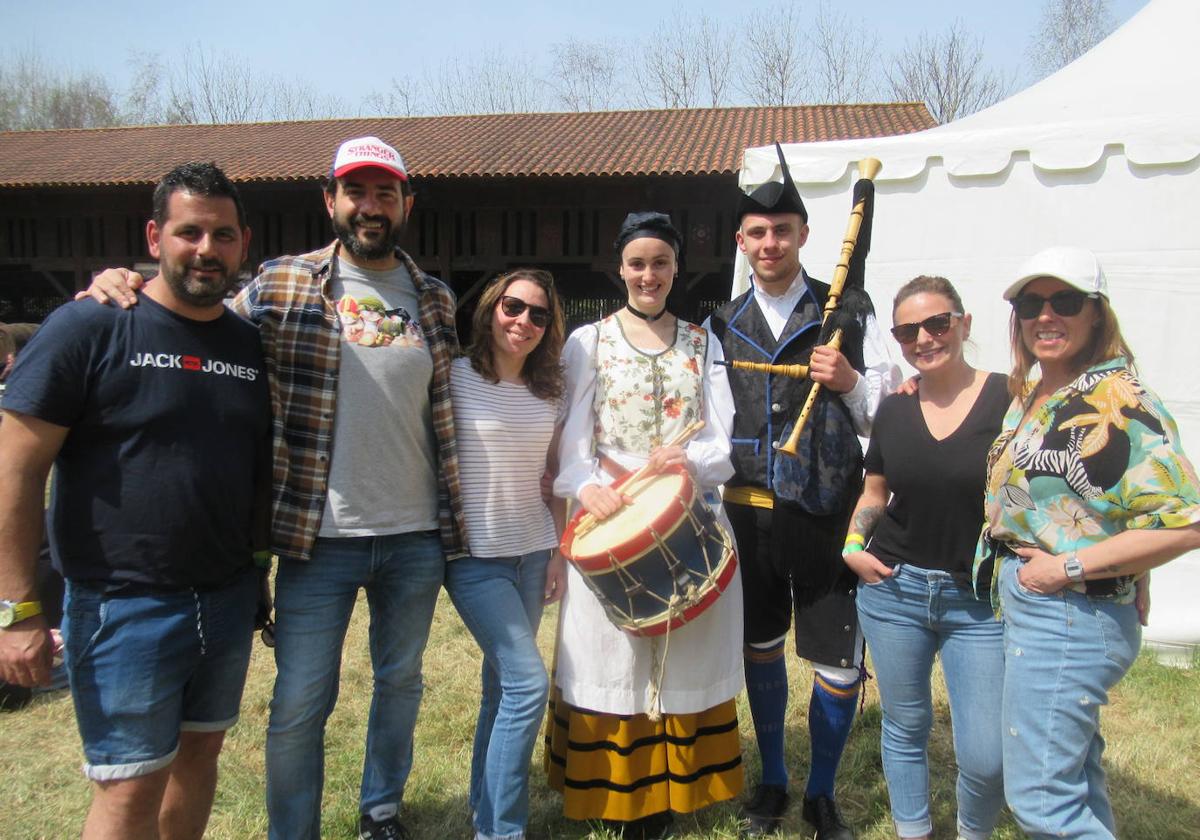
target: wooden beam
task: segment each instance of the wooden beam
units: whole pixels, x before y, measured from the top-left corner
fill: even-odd
[[[611,270],[604,270],[603,274],[620,293],[624,297],[628,295],[628,290],[623,279],[616,273]]]
[[[483,286],[487,284],[492,279],[493,275],[487,274],[478,280],[465,292],[458,297],[458,306],[461,307],[472,299],[475,295],[479,293]]]
[[[59,294],[68,299],[73,298],[74,292],[66,289],[50,272],[43,270],[37,272],[46,279]]]

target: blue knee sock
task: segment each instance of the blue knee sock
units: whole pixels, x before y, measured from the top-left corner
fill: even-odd
[[[859,680],[848,684],[829,680],[816,673],[809,710],[809,724],[811,744],[811,759],[810,772],[806,788],[806,796],[811,798],[823,795],[833,799],[835,775],[852,725],[859,694]]]
[[[784,642],[780,641],[778,645],[768,649],[745,647],[744,669],[748,699],[762,765],[762,784],[786,786],[788,779],[784,755],[784,721],[788,696],[786,664],[784,656]]]

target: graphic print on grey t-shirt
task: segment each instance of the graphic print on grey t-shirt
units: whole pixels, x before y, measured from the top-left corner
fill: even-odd
[[[419,322],[403,305],[389,309],[379,297],[369,294],[357,298],[349,293],[343,293],[338,300],[337,309],[342,328],[343,340],[348,343],[366,347],[425,347],[425,340]],[[351,266],[351,273],[358,271]],[[343,267],[343,276],[347,270]]]
[[[319,535],[327,537],[348,537],[408,533],[435,529],[438,523],[436,461],[429,392],[433,368],[432,357],[418,321],[418,299],[415,285],[403,265],[387,271],[363,270],[339,259],[329,290],[337,306],[343,334],[340,357],[333,449],[326,500]]]

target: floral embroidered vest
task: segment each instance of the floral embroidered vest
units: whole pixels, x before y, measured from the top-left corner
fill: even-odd
[[[599,447],[649,455],[650,451],[674,437],[688,425],[703,416],[703,371],[707,349],[707,332],[699,326],[678,320],[674,344],[656,353],[643,352],[630,344],[617,317],[611,315],[598,322],[597,375],[594,408],[596,419],[595,439]]]

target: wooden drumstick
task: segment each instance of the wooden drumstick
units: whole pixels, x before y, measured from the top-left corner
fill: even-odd
[[[662,445],[667,446],[682,446],[704,428],[705,422],[701,420],[697,420],[687,426],[674,438]],[[646,478],[650,475],[649,463],[643,465],[633,472],[622,489],[622,493],[631,491]],[[601,521],[589,512],[585,512],[575,529],[575,536],[580,537],[596,527]]]

